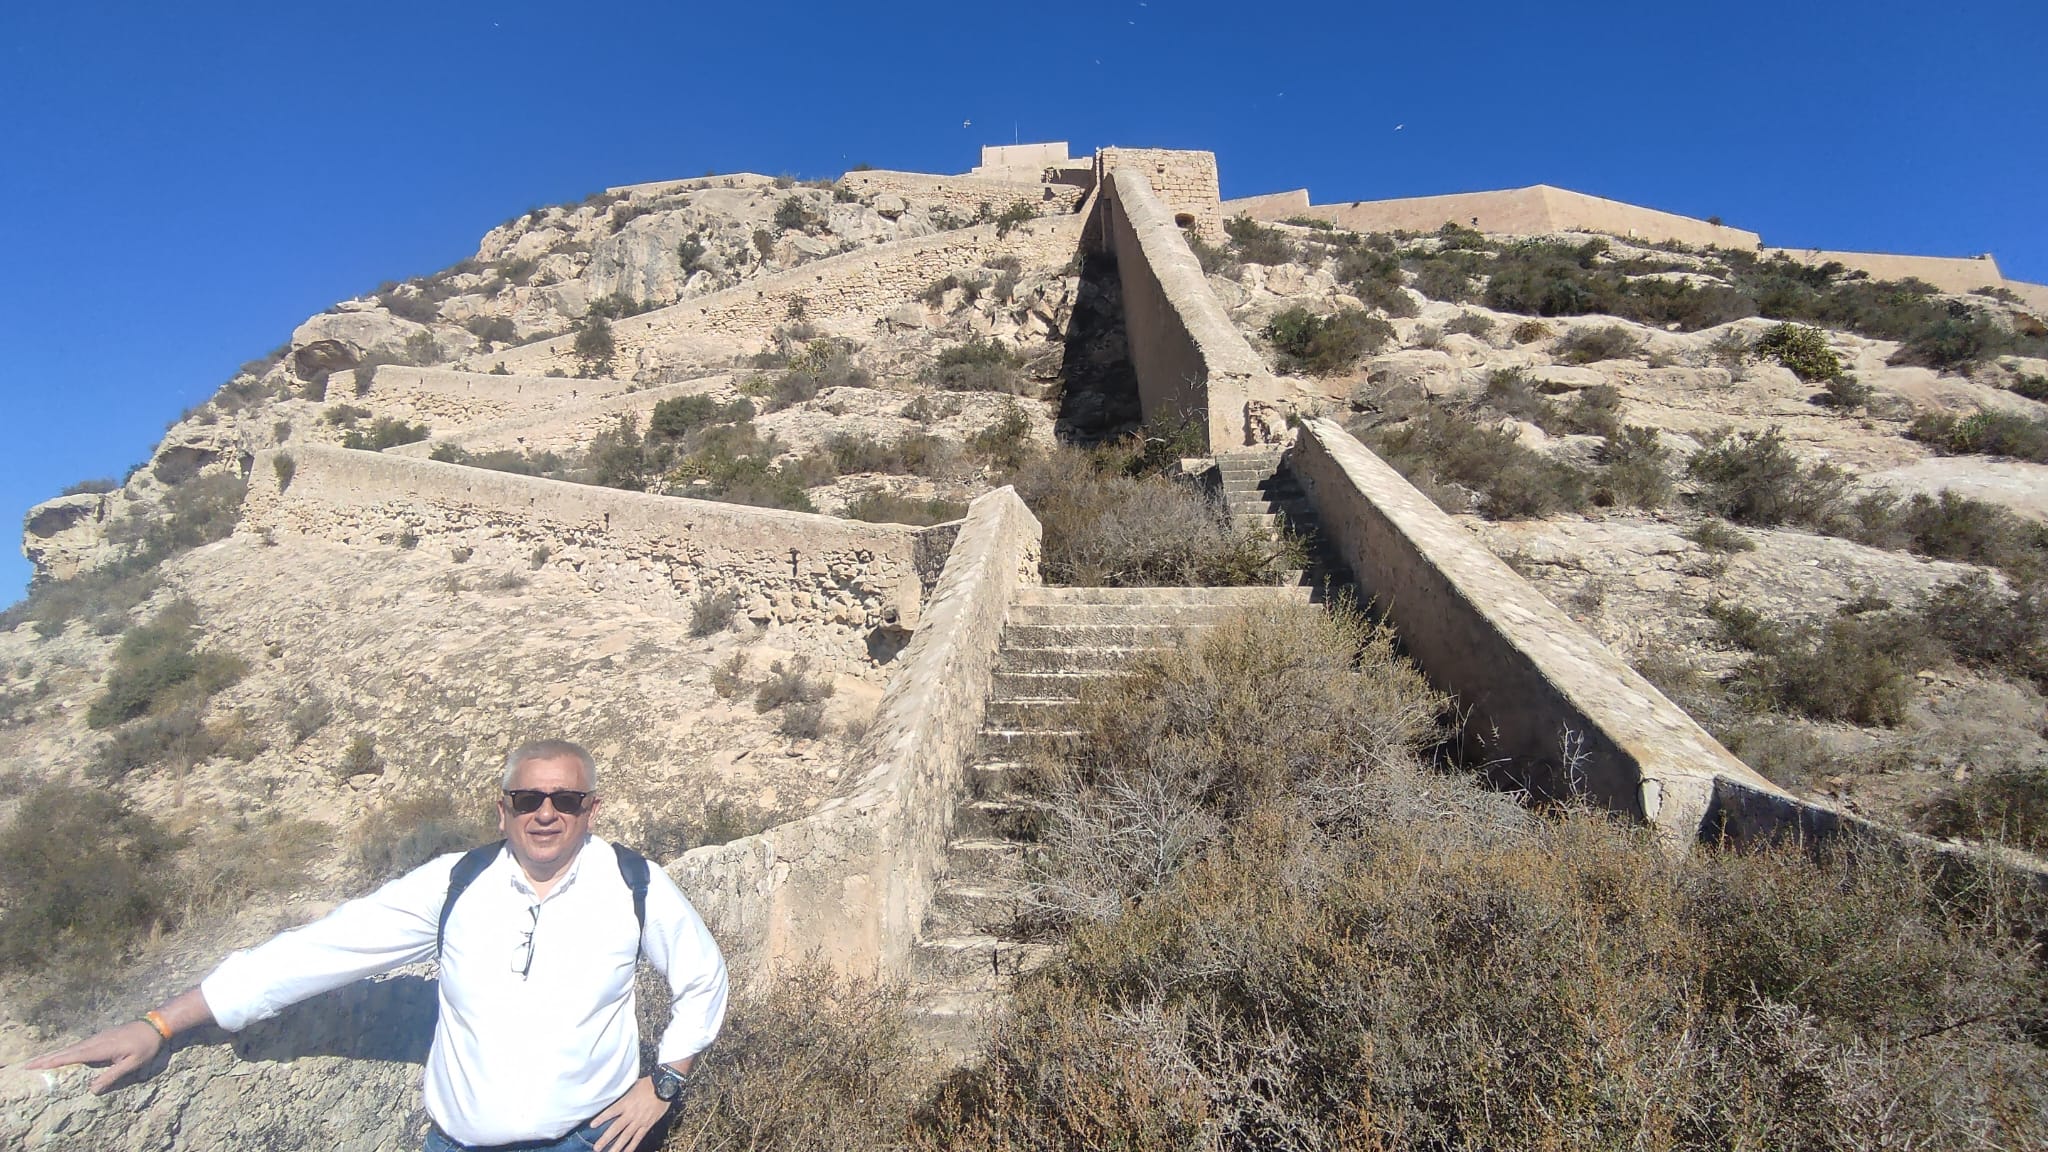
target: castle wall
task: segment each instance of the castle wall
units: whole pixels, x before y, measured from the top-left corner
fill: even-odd
[[[1222,201],[1221,212],[1226,220],[1245,214],[1256,220],[1272,222],[1310,214],[1310,193],[1304,188],[1287,191]]]
[[[1212,152],[1157,149],[1103,148],[1097,154],[1097,184],[1101,184],[1109,173],[1126,170],[1141,173],[1174,222],[1195,232],[1209,242],[1221,242],[1224,237],[1216,159]]]
[[[472,452],[502,450],[567,453],[582,449],[600,432],[613,427],[621,416],[633,417],[643,432],[656,405],[670,398],[718,391],[730,384],[731,376],[720,374],[638,390],[618,390],[569,403],[552,410],[523,413],[503,419],[465,426],[420,441],[385,450],[390,454],[425,459],[444,444]]]
[[[728,948],[756,970],[815,951],[841,970],[889,979],[907,978],[912,949],[944,863],[956,801],[966,791],[965,766],[983,721],[1008,605],[1019,585],[1036,583],[1041,527],[1012,489],[1003,488],[976,498],[959,530],[915,638],[900,658],[856,761],[862,765],[816,813],[728,844],[694,849],[668,868]]]
[[[938,206],[964,221],[977,218],[984,204],[989,212],[999,214],[1019,201],[1031,203],[1043,215],[1071,214],[1078,205],[1084,190],[1070,185],[1041,183],[1038,169],[1033,169],[1026,180],[1019,174],[1007,178],[970,175],[947,176],[876,170],[849,172],[840,178],[840,185],[864,197],[896,195],[907,202],[928,207]]]
[[[1206,279],[1179,226],[1142,171],[1126,168],[1110,172],[1098,208],[1102,237],[1116,257],[1124,304],[1126,337],[1146,423],[1162,427],[1190,417],[1205,421],[1212,451],[1247,444],[1246,407],[1250,400],[1271,401],[1278,393],[1277,383],[1229,318]]]
[[[378,453],[312,446],[258,454],[238,532],[282,545],[291,536],[310,536],[358,546],[406,546],[451,551],[469,547],[480,573],[528,567],[538,548],[547,548],[545,564],[571,571],[591,587],[673,618],[686,619],[691,601],[703,590],[735,592],[744,614],[761,623],[830,623],[856,629],[915,626],[922,592],[918,527],[872,524],[819,515],[621,491]],[[283,483],[275,459],[292,459],[290,483]]]
[[[370,390],[359,399],[354,392],[355,371],[335,372],[329,380],[328,403],[361,403],[379,412],[439,429],[531,416],[624,390],[630,382],[621,380],[548,378],[537,375],[504,375],[387,364],[375,369]]]
[[[1743,764],[1596,638],[1562,612],[1402,477],[1331,420],[1308,420],[1289,457],[1295,474],[1314,503],[1321,534],[1351,567],[1365,596],[1390,617],[1405,650],[1438,688],[1456,695],[1478,758],[1548,766],[1550,778],[1534,782],[1560,796],[1579,786],[1597,803],[1652,824],[1678,845],[1696,838],[1713,805],[1717,778],[1777,796],[1783,793]]]
[[[1311,206],[1306,209],[1278,204],[1253,204],[1249,209],[1254,218],[1271,221],[1304,214],[1357,232],[1392,231],[1434,232],[1449,222],[1486,232],[1513,235],[1537,235],[1570,231],[1590,231],[1651,241],[1669,241],[1753,250],[1761,243],[1757,233],[1543,185],[1517,189]]]
[[[2006,280],[2003,286],[2019,297],[2026,306],[2041,312],[2044,316],[2048,316],[2048,285],[2043,285],[2020,281]]]
[[[1817,266],[1836,261],[1848,268],[1865,272],[1875,279],[1888,280],[1919,279],[1945,292],[1966,293],[1980,288],[2001,286],[2005,281],[1995,260],[1989,256],[1958,258],[1832,251],[1816,249],[1770,248],[1761,253],[1766,256],[1782,255],[1803,263]]]
[[[721,343],[727,352],[758,350],[777,327],[788,322],[791,302],[802,297],[806,316],[826,331],[863,332],[944,275],[976,267],[1003,255],[1016,256],[1028,266],[1065,265],[1078,245],[1081,222],[1077,215],[1044,217],[1016,226],[1000,237],[994,225],[983,225],[859,249],[611,323],[618,372],[623,376],[661,371],[672,358],[685,359],[692,343]],[[575,366],[572,335],[494,353],[492,358],[520,375],[541,375],[551,368],[569,371]]]

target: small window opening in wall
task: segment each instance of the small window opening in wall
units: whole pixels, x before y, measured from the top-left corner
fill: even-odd
[[[1183,229],[1191,228],[1197,223],[1194,214],[1184,212],[1175,214],[1174,221],[1177,226]]]

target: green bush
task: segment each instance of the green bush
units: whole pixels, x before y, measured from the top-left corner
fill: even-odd
[[[647,435],[656,439],[679,440],[700,428],[715,424],[730,424],[750,421],[756,413],[753,403],[745,397],[721,403],[706,394],[671,397],[658,402],[650,417]]]
[[[839,514],[846,518],[876,523],[889,523],[922,526],[944,523],[959,519],[965,515],[967,508],[965,503],[935,498],[920,500],[880,490],[871,490],[860,494],[849,500]]]
[[[1013,203],[1001,213],[996,216],[994,221],[999,237],[1006,237],[1014,227],[1038,217],[1038,207],[1029,201],[1020,200]]]
[[[1496,325],[1492,317],[1476,312],[1464,312],[1445,324],[1443,330],[1447,334],[1468,334],[1484,340],[1491,335]]]
[[[280,493],[287,491],[296,472],[296,461],[290,453],[280,453],[273,457],[273,468]]]
[[[2048,560],[2048,528],[2016,516],[2002,506],[1944,490],[1937,496],[1916,493],[1903,499],[1886,491],[1869,492],[1853,501],[1842,514],[1821,525],[1822,529],[1872,546],[1908,550],[1928,557],[1991,565],[2022,573],[2033,571]]]
[[[1709,552],[1720,554],[1729,554],[1755,550],[1757,544],[1719,519],[1705,519],[1686,532],[1684,536]]]
[[[2048,375],[2040,375],[2020,374],[2007,384],[2007,389],[2025,398],[2039,402],[2048,403]]]
[[[508,316],[475,316],[464,322],[465,329],[484,343],[486,352],[492,344],[507,345],[517,343],[518,337],[516,325]]]
[[[797,231],[805,234],[824,229],[826,222],[824,217],[803,194],[792,194],[780,202],[773,217],[777,228],[784,231]]]
[[[342,437],[341,446],[345,448],[373,451],[382,451],[391,447],[426,440],[431,434],[431,429],[423,424],[414,425],[388,416],[380,416],[375,418],[368,430],[350,429]]]
[[[764,713],[774,709],[796,704],[815,704],[831,697],[835,693],[832,681],[811,675],[809,657],[798,655],[789,659],[771,661],[767,678],[755,687],[755,711]]]
[[[1585,509],[1591,500],[1590,477],[1585,471],[1527,448],[1512,431],[1481,424],[1464,414],[1433,405],[1404,423],[1353,429],[1367,445],[1449,512],[1465,512],[1473,502],[1465,493],[1477,496],[1477,511],[1491,519],[1518,519]]]
[[[2011,766],[1975,773],[1961,783],[1948,786],[1914,808],[1913,823],[1916,829],[1930,835],[2003,843],[2040,856],[2048,856],[2048,771],[2038,767]]]
[[[1584,365],[1608,360],[1633,359],[1642,355],[1642,340],[1630,331],[1619,326],[1610,326],[1602,328],[1576,329],[1568,333],[1553,346],[1553,353],[1560,362],[1573,365]]]
[[[1029,384],[1021,372],[1022,362],[1016,354],[995,340],[976,337],[967,342],[941,350],[935,362],[924,374],[924,382],[929,386],[952,391],[985,391],[1018,394],[1029,390]]]
[[[1781,626],[1769,623],[1753,611],[1711,604],[1709,611],[1721,625],[1724,638],[1752,654],[1735,674],[1732,690],[1754,708],[1866,725],[1895,725],[1902,720],[1911,697],[1911,674],[1943,658],[1941,649],[1917,619],[1905,613],[1883,612]]]
[[[1739,524],[1767,527],[1788,524],[1816,525],[1836,509],[1846,491],[1851,477],[1831,464],[1802,465],[1785,446],[1781,431],[1774,428],[1761,432],[1746,432],[1730,436],[1720,432],[1708,438],[1705,446],[1687,461],[1687,471],[1699,484],[1697,502],[1704,510]]]
[[[738,595],[730,590],[714,590],[706,588],[691,603],[690,634],[695,637],[705,637],[727,630],[737,616],[739,605]]]
[[[87,712],[88,725],[99,730],[152,712],[163,713],[178,707],[200,705],[217,692],[239,681],[248,669],[244,661],[229,654],[197,650],[198,611],[190,601],[180,600],[169,606],[148,623],[128,629],[117,646],[101,694],[92,701]]]
[[[1298,255],[1295,244],[1279,229],[1260,224],[1246,215],[1240,215],[1225,221],[1224,228],[1236,259],[1243,263],[1266,265],[1282,265],[1294,261]]]
[[[130,810],[118,795],[105,789],[46,782],[26,791],[0,836],[0,964],[14,970],[91,966],[103,972],[157,927],[170,924],[174,891],[166,863],[175,845],[170,836],[150,818]]]
[[[1001,468],[1016,469],[1037,450],[1030,437],[1031,421],[1023,406],[1014,400],[1005,400],[994,419],[973,434],[967,444],[968,451]]]
[[[1979,411],[1961,419],[1946,412],[1923,412],[1912,422],[1908,434],[1945,455],[1977,454],[2008,457],[2038,463],[2048,463],[2048,417],[2023,415],[1999,411]]]
[[[1843,366],[1839,357],[1829,345],[1825,333],[1817,329],[1794,324],[1781,323],[1768,330],[1756,343],[1755,352],[1772,356],[1804,382],[1822,382],[1835,380],[1843,375]]]
[[[1275,314],[1262,332],[1278,352],[1284,371],[1305,371],[1315,375],[1331,375],[1348,370],[1362,358],[1377,352],[1394,336],[1392,326],[1385,320],[1348,308],[1328,317],[1314,314],[1298,304]]]
[[[585,375],[603,376],[612,374],[616,345],[610,323],[601,316],[588,316],[578,325],[573,343],[573,351]]]
[[[624,291],[616,291],[589,302],[586,315],[607,321],[636,315],[651,308],[653,303],[640,301]]]
[[[1594,503],[1615,504],[1653,510],[1669,502],[1673,487],[1668,469],[1670,450],[1663,445],[1657,428],[1631,425],[1617,428],[1607,434],[1600,453],[1603,465],[1594,481]]]
[[[496,837],[492,826],[483,815],[484,806],[463,804],[444,794],[413,795],[372,811],[357,825],[350,852],[351,863],[369,880],[378,881],[401,875],[436,857],[487,843]]]
[[[1926,628],[1939,638],[1959,663],[2030,681],[2048,691],[2048,578],[2037,569],[2009,581],[2008,589],[2001,589],[1981,572],[1941,585],[1923,606],[1919,615]]]

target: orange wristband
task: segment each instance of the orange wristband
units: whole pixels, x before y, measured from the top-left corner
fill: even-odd
[[[163,1040],[167,1041],[173,1038],[173,1031],[158,1011],[150,1010],[144,1014],[142,1019],[158,1031]]]

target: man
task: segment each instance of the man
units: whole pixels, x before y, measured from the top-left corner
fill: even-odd
[[[697,1054],[714,1040],[725,1014],[727,977],[722,955],[692,906],[662,869],[649,869],[643,927],[638,922],[625,859],[589,832],[598,805],[595,761],[579,744],[549,740],[523,745],[508,755],[497,810],[505,844],[449,905],[450,882],[464,854],[444,855],[315,922],[228,957],[202,984],[135,1020],[29,1062],[31,1069],[83,1063],[108,1065],[91,1087],[98,1094],[155,1057],[161,1044],[180,1032],[214,1022],[232,1032],[298,1001],[368,975],[434,957],[439,939],[439,1018],[425,1070],[424,1104],[433,1124],[426,1152],[456,1152],[515,1144],[519,1149],[627,1152],[666,1114]],[[668,977],[674,1001],[653,1076],[641,1077],[633,977],[642,953]]]

